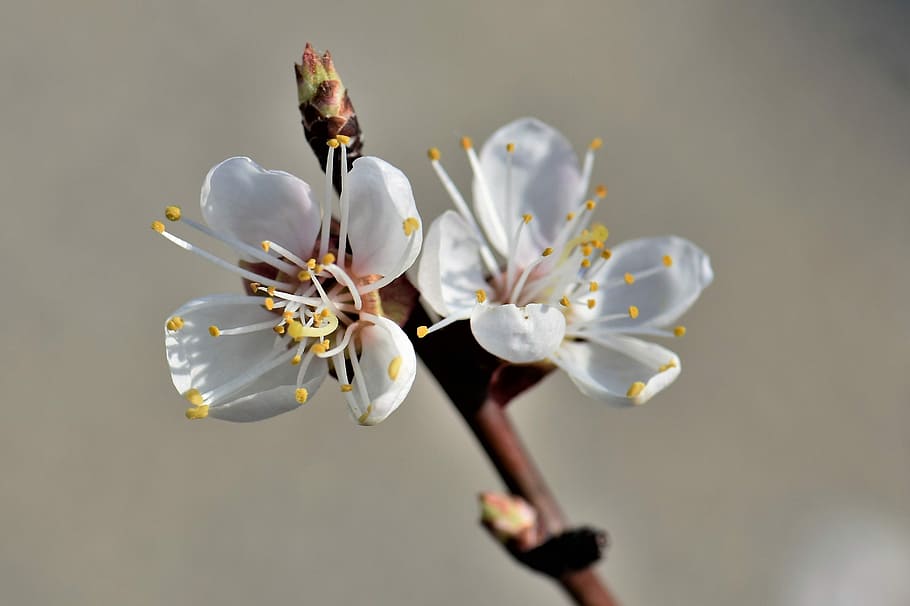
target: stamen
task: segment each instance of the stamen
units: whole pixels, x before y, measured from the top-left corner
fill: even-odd
[[[335,136],[335,138],[341,145],[346,146],[350,143],[350,137],[349,137],[345,135],[339,135],[341,134]]]
[[[293,275],[297,268],[303,267],[307,264],[301,258],[287,249],[273,241],[267,241],[270,250],[285,258],[293,264],[293,266],[289,266],[290,270],[284,270],[286,274]],[[269,259],[274,259],[270,254]]]
[[[330,139],[327,143],[329,146],[327,157],[325,175],[325,190],[324,203],[322,209],[323,212],[319,253],[320,258],[328,252],[332,209],[332,199],[334,167],[334,154],[335,148],[339,145],[337,139]]]
[[[550,256],[553,252],[553,248],[551,247],[546,247],[543,252],[541,256],[545,257]]]
[[[202,396],[198,389],[192,388],[184,394],[185,399],[195,406],[202,406],[204,401]]]
[[[221,333],[220,329],[215,325],[210,325],[212,326],[209,326],[208,330],[211,336],[215,338],[220,337]]]
[[[352,392],[353,390],[353,385],[348,383],[343,383],[345,384],[340,384],[340,391],[346,393]]]
[[[423,338],[429,333],[429,329],[426,325],[422,325],[417,327],[416,333],[418,337],[419,338]]]
[[[357,287],[351,277],[343,268],[336,264],[327,264],[325,268],[338,282],[343,283],[348,290],[352,297],[355,310],[360,310],[362,306],[362,299]]]
[[[687,330],[685,326],[679,325],[673,329],[673,332],[674,336],[678,337],[682,337],[686,335]]]
[[[433,147],[428,150],[427,154],[429,159],[433,162],[439,161],[441,156],[440,152],[438,148]]]
[[[349,345],[349,357],[352,368],[354,381],[360,393],[363,402],[370,402],[370,398],[365,380],[359,362],[354,344]],[[372,409],[372,404],[368,404],[368,408],[361,416],[358,422],[363,424],[368,416]]]
[[[204,419],[208,416],[209,410],[209,405],[201,405],[189,408],[185,411],[185,415],[187,419],[192,420]]]
[[[567,296],[563,296],[559,301],[561,305],[565,307],[569,307],[570,306],[570,302]]]
[[[362,425],[365,424],[373,410],[373,405],[374,404],[370,403],[365,411],[358,418],[358,423]]]
[[[407,217],[403,222],[403,230],[406,236],[410,237],[414,232],[420,228],[420,224],[417,218],[413,217]]]
[[[602,184],[598,184],[595,189],[595,194],[598,198],[603,199],[607,197],[608,191],[607,187]]]
[[[174,332],[179,330],[184,327],[185,322],[183,318],[179,316],[173,316],[167,320],[166,325],[167,330]]]
[[[486,213],[489,219],[489,224],[485,227],[496,235],[496,240],[502,242],[507,241],[507,233],[506,228],[502,223],[499,212],[495,209],[494,199],[491,194],[486,178],[484,174],[477,154],[469,138],[462,138],[462,144],[468,157],[478,188],[479,195],[475,201],[475,204],[480,204],[485,206],[490,211]]]
[[[598,137],[595,137],[591,142],[589,145],[589,150],[590,148],[593,152],[601,148],[603,143],[602,139]]]
[[[553,249],[548,247],[542,252],[541,256],[535,259],[525,267],[515,285],[508,300],[516,304],[519,302],[519,298],[530,276],[534,269],[544,262],[545,258],[552,254]]]
[[[270,279],[250,271],[228,262],[166,231],[163,224],[156,221],[153,228],[164,237],[181,248],[194,253],[227,270],[237,274],[250,281],[275,286],[282,288],[291,288],[293,284]],[[160,230],[156,227],[160,226]]]
[[[214,403],[248,385],[272,369],[288,362],[295,353],[293,349],[278,353],[270,358],[265,359],[256,364],[247,368],[240,374],[228,381],[203,394],[202,397],[206,402]]]
[[[580,263],[581,268],[589,268],[591,265],[591,260],[587,258],[583,258]]]
[[[181,217],[181,210],[179,206],[172,205],[166,207],[164,214],[167,219],[173,222],[179,221]]]
[[[506,283],[505,292],[511,292],[516,280],[517,265],[516,261],[520,240],[525,226],[529,224],[534,217],[529,214],[524,214],[515,231],[515,234],[510,244],[507,260],[506,273]]]
[[[587,210],[589,211],[593,211],[596,207],[596,202],[592,199],[590,199],[586,201],[585,205]]]
[[[159,221],[153,221],[151,224],[151,228],[155,231],[160,234],[164,234],[165,232],[165,227],[163,223]]]
[[[645,383],[639,381],[631,384],[627,393],[627,397],[632,398],[637,397],[646,387]]]
[[[595,292],[599,289],[599,285],[597,281],[591,281],[589,284],[589,292]]]
[[[457,211],[473,230],[480,249],[481,256],[488,272],[492,275],[498,274],[500,270],[488,243],[463,197],[439,161],[439,149],[433,148],[428,152],[432,166],[444,188],[452,200]]]
[[[588,298],[590,299],[587,299],[587,306],[590,310],[594,308],[596,304],[596,300],[592,298]]]
[[[668,255],[664,255],[662,259],[663,265],[667,267],[668,267],[672,266],[673,262],[672,256]]]
[[[359,322],[355,322],[346,329],[341,337],[340,343],[335,347],[327,350],[321,353],[316,351],[318,357],[323,358],[335,356],[346,348],[355,334],[363,324]]]
[[[207,226],[187,218],[183,218],[182,222],[187,225],[209,237],[227,245],[240,255],[248,255],[273,267],[287,274],[292,274],[295,268],[289,264],[266,253],[261,249],[226,235],[216,232]]]
[[[403,359],[401,356],[395,356],[391,361],[388,366],[387,372],[389,377],[391,381],[396,381],[400,371],[402,365]]]
[[[630,319],[634,319],[638,318],[639,314],[639,310],[637,306],[631,305],[633,306],[629,306],[628,311]]]
[[[264,299],[263,304],[265,308],[269,311],[271,311],[274,309],[275,305],[274,299],[270,298],[272,297],[268,297]]]
[[[487,295],[484,289],[478,289],[475,293],[476,297],[476,301],[479,303],[484,303],[487,299]]]
[[[341,194],[339,199],[340,209],[339,238],[338,253],[339,259],[338,264],[343,268],[345,259],[348,234],[350,203],[349,196],[344,194],[347,188],[346,182],[348,171],[348,162],[347,147],[348,137],[344,137],[344,141],[339,138],[342,144],[341,189]]]
[[[671,359],[671,360],[664,364],[658,367],[658,372],[664,372],[672,368],[676,368],[677,366],[675,361]]]
[[[626,284],[630,285],[634,284],[635,280],[635,278],[632,274],[627,272],[628,273],[625,273],[623,278]]]
[[[461,138],[460,143],[462,147],[464,150],[468,150],[472,148],[473,146],[472,139],[466,136]]]
[[[612,254],[611,250],[607,249],[604,249],[601,253],[601,258],[605,260],[609,260],[611,258]]]
[[[444,318],[438,322],[428,327],[424,326],[417,327],[417,334],[418,338],[423,338],[430,334],[448,326],[458,321],[463,320],[468,318],[470,314],[466,315],[451,315]]]
[[[305,388],[297,388],[295,391],[295,398],[297,402],[301,405],[305,404],[308,398],[308,390]]]

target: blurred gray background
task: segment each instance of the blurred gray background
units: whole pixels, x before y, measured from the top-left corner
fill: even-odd
[[[4,604],[221,604],[562,604],[564,598],[548,582],[514,566],[476,524],[476,492],[498,487],[497,478],[430,376],[421,373],[407,402],[383,425],[366,431],[352,424],[336,390],[327,387],[302,411],[258,424],[188,423],[163,356],[162,320],[195,295],[239,290],[236,278],[156,238],[147,225],[174,202],[198,218],[198,191],[207,169],[229,155],[247,154],[265,166],[289,170],[321,188],[321,173],[301,135],[292,68],[307,41],[332,50],[365,128],[367,149],[408,172],[426,223],[449,205],[424,156],[427,146],[440,146],[446,167],[466,192],[470,174],[456,141],[465,133],[479,141],[510,119],[531,114],[559,127],[581,150],[594,135],[606,140],[593,177],[611,189],[599,211],[615,241],[676,232],[711,252],[717,279],[685,320],[690,335],[672,343],[686,367],[675,386],[639,410],[614,410],[580,396],[564,376],[555,375],[513,404],[512,414],[572,519],[608,527],[614,542],[601,571],[626,605],[910,605],[910,313],[910,194],[910,8],[899,2],[518,2],[152,2],[7,3],[0,11],[0,189],[2,193],[2,418],[0,428],[0,601]]]

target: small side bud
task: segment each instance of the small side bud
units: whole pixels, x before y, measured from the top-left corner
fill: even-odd
[[[484,492],[479,495],[479,500],[481,508],[481,522],[494,537],[521,552],[535,547],[540,541],[537,528],[537,514],[530,504],[520,497],[490,492]]]

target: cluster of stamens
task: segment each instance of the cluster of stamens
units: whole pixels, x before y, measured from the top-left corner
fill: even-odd
[[[519,259],[517,254],[527,225],[535,218],[529,214],[522,215],[509,241],[509,252],[503,259],[495,253],[461,193],[440,163],[441,154],[437,148],[430,148],[428,155],[435,172],[459,213],[474,234],[491,291],[481,290],[476,291],[476,305],[491,303],[523,305],[530,303],[547,303],[558,307],[567,318],[569,329],[565,336],[584,339],[586,330],[603,327],[611,322],[637,318],[640,312],[636,305],[630,305],[625,313],[603,315],[588,319],[577,317],[572,309],[578,304],[592,311],[599,303],[595,293],[616,287],[633,285],[638,280],[668,269],[674,264],[670,254],[655,260],[655,265],[636,274],[626,273],[614,283],[600,284],[593,277],[601,274],[613,253],[605,246],[610,232],[603,224],[592,223],[593,211],[607,195],[607,187],[601,184],[594,187],[592,195],[582,200],[565,217],[565,222],[551,243],[534,259]],[[477,191],[491,203],[495,203],[471,139],[465,136],[461,141],[473,172]],[[506,146],[506,176],[502,201],[505,208],[513,207],[512,157],[516,150],[515,144],[509,142]],[[582,169],[583,191],[587,191],[593,167],[594,152],[602,146],[602,139],[596,138],[589,144]],[[430,326],[418,327],[417,336],[422,338],[464,317],[449,316]],[[671,331],[648,329],[653,334],[682,337],[686,327],[678,326]],[[644,382],[634,382],[626,394],[633,399],[646,387]],[[657,369],[662,372],[676,365],[671,361]]]
[[[310,395],[302,385],[308,368],[315,359],[332,359],[342,392],[348,395],[356,389],[367,391],[359,370],[355,337],[363,327],[374,324],[382,310],[377,291],[392,280],[381,276],[356,276],[351,273],[347,244],[348,203],[345,196],[341,197],[340,221],[337,245],[330,242],[332,207],[332,176],[335,151],[340,149],[342,167],[342,190],[347,176],[347,137],[339,136],[328,141],[326,176],[326,194],[322,208],[322,222],[317,256],[304,258],[272,241],[261,241],[259,248],[217,232],[202,224],[184,217],[179,206],[168,206],[164,216],[171,222],[180,222],[225,244],[269,270],[260,273],[228,262],[170,233],[159,220],[151,223],[154,230],[180,247],[195,253],[242,277],[255,297],[238,297],[237,303],[258,305],[275,314],[275,318],[247,325],[225,327],[214,325],[207,327],[211,338],[218,339],[262,331],[274,331],[276,356],[253,367],[248,374],[203,393],[193,388],[184,394],[192,406],[186,413],[187,418],[195,419],[207,417],[210,403],[218,400],[254,378],[284,363],[299,367],[295,395],[298,404],[304,404]],[[408,217],[401,227],[409,238],[421,226],[416,218]],[[166,321],[167,331],[176,332],[184,328],[185,320],[177,315]],[[395,381],[402,360],[398,356],[389,365],[389,377]],[[354,371],[354,382],[348,380],[348,364]],[[362,423],[372,410],[368,408],[360,418]]]

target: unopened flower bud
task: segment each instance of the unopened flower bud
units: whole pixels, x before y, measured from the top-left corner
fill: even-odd
[[[536,511],[523,499],[519,497],[490,492],[484,492],[479,495],[481,510],[481,522],[496,538],[521,552],[538,545],[539,541]]]
[[[305,136],[312,149],[320,160],[323,171],[326,167],[329,140],[346,137],[348,168],[353,161],[361,155],[362,144],[361,133],[356,114],[345,87],[334,66],[330,53],[326,51],[321,57],[307,42],[300,64],[295,64],[295,72],[298,89],[298,99]],[[336,160],[333,178],[336,190],[340,190],[341,163]]]

